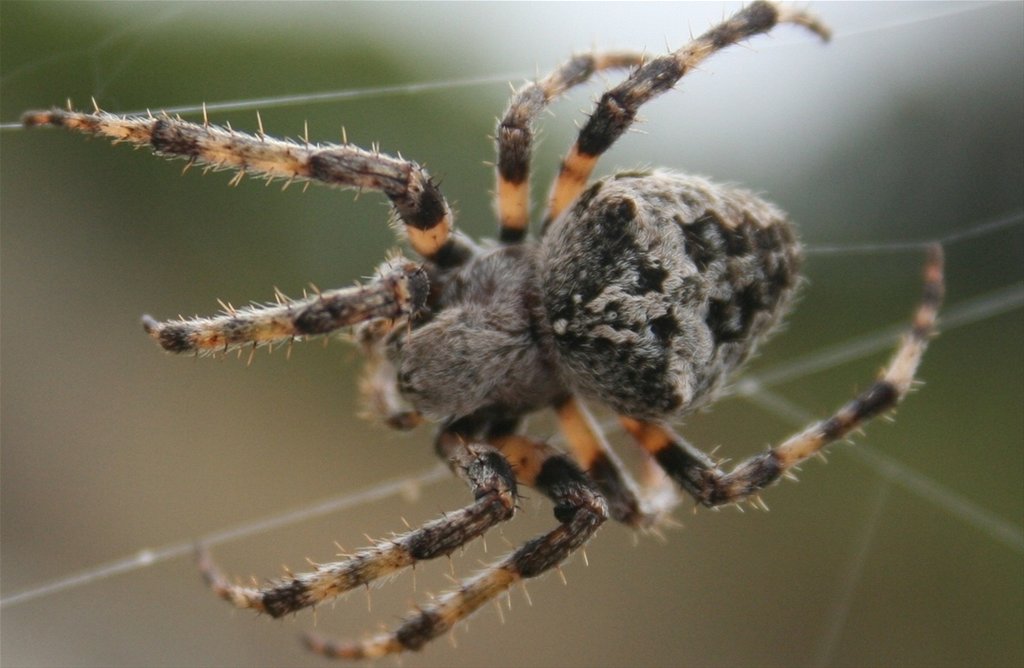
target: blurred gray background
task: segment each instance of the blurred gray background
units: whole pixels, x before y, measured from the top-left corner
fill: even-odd
[[[344,343],[310,344],[257,360],[192,360],[165,356],[140,332],[139,314],[213,313],[219,298],[238,304],[317,286],[341,286],[369,273],[393,242],[383,198],[314,188],[284,192],[251,180],[229,189],[226,174],[178,176],[182,165],[57,131],[0,133],[2,244],[2,596],[7,596],[148,548],[159,548],[431,467],[430,429],[400,435],[356,418],[358,355]],[[1024,505],[1022,311],[1018,308],[949,329],[931,348],[920,373],[927,385],[902,408],[894,425],[874,424],[859,442],[906,467],[894,477],[840,447],[764,497],[772,512],[677,513],[685,525],[662,542],[609,524],[566,570],[567,588],[555,574],[514,593],[503,623],[489,606],[463,627],[402,665],[507,666],[1021,665],[1024,660],[1024,566],[1020,536]],[[1024,176],[1022,3],[828,3],[812,6],[838,33],[828,46],[789,26],[718,55],[641,113],[646,122],[615,146],[599,169],[661,164],[761,190],[792,214],[808,244],[896,242],[937,237],[1022,209]],[[503,75],[517,83],[555,66],[575,49],[632,48],[661,53],[738,8],[738,4],[317,4],[5,3],[0,7],[1,121],[12,122],[26,109],[96,100],[114,111]],[[314,625],[313,614],[275,622],[232,611],[205,590],[189,558],[184,557],[2,609],[2,660],[9,666],[326,665],[300,648],[295,636]],[[351,141],[416,158],[441,178],[463,229],[475,236],[493,235],[489,134],[509,92],[501,82],[260,110],[267,133],[297,136],[308,119],[312,139],[336,140],[344,123]],[[806,291],[788,326],[751,366],[752,374],[906,320],[918,293],[920,252],[810,256]],[[267,576],[332,556],[336,540],[349,549],[468,501],[460,482],[449,482],[217,546],[215,555],[232,574]],[[1020,224],[952,246],[948,253],[949,306],[1022,284],[1024,237]],[[373,592],[371,612],[361,591],[315,616],[320,633],[352,637],[394,622],[410,604],[447,585],[448,563],[432,563]],[[737,459],[784,437],[800,425],[734,397],[689,420],[684,431],[692,441]],[[823,416],[866,385],[887,354],[881,352],[773,387],[802,409]],[[600,82],[559,103],[544,120],[533,189],[542,194]],[[459,576],[553,523],[548,505],[531,495],[517,521],[453,561]],[[255,130],[255,112],[214,113],[211,120]],[[912,477],[938,491],[930,498],[903,484]],[[555,435],[549,418],[530,425],[539,436]],[[1001,535],[974,507],[1011,526]]]

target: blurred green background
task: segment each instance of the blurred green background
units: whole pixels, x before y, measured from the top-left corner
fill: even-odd
[[[110,560],[181,541],[424,469],[433,464],[430,429],[399,435],[356,418],[358,355],[344,344],[298,346],[290,356],[195,361],[164,356],[141,332],[138,317],[215,312],[218,298],[238,304],[317,286],[341,286],[369,273],[394,241],[383,198],[314,188],[284,192],[251,180],[229,189],[226,175],[178,175],[181,165],[56,131],[0,133],[0,221],[2,225],[2,595],[6,597]],[[1020,307],[1024,238],[1019,224],[948,248],[949,307],[1004,289],[1016,290],[1017,308],[950,329],[933,344],[920,373],[927,385],[907,402],[894,425],[874,424],[860,442],[941,491],[927,499],[837,446],[828,465],[808,464],[798,485],[782,484],[764,497],[772,512],[677,513],[686,526],[661,542],[610,524],[564,572],[528,585],[533,606],[516,590],[504,625],[490,607],[454,633],[458,648],[443,639],[402,665],[497,666],[1021,665],[1024,661],[1024,568],[1020,529],[1024,512],[1024,321]],[[642,112],[646,122],[616,145],[600,168],[666,165],[759,189],[790,212],[810,245],[896,242],[942,236],[1024,208],[1024,56],[1021,3],[830,3],[814,7],[838,34],[827,48],[791,27],[718,56]],[[507,74],[516,83],[553,67],[576,48],[643,48],[658,54],[737,8],[737,4],[317,4],[21,3],[0,4],[1,122],[15,122],[23,110],[73,102],[118,111]],[[296,634],[315,625],[311,613],[277,623],[234,612],[207,592],[186,557],[2,609],[2,661],[9,666],[325,665],[297,644]],[[297,136],[308,119],[311,138],[335,141],[344,123],[350,140],[422,161],[440,179],[465,231],[475,236],[493,235],[489,134],[509,92],[499,83],[261,109],[267,133]],[[906,320],[918,293],[920,252],[811,255],[805,293],[787,328],[750,368],[755,373]],[[215,555],[232,574],[267,576],[332,556],[334,540],[349,548],[468,501],[460,482],[423,488],[417,498],[394,498],[217,546]],[[433,563],[374,591],[370,613],[362,591],[316,615],[318,632],[349,637],[393,623],[410,604],[446,586],[447,563]],[[687,421],[689,439],[735,459],[778,440],[800,425],[734,397]],[[774,389],[804,410],[823,416],[868,383],[886,352],[798,377]],[[599,84],[557,105],[544,121],[533,187],[542,194]],[[531,494],[518,520],[453,561],[459,576],[553,523],[549,507]],[[961,497],[1012,527],[1008,538],[965,510]],[[211,120],[255,130],[255,112],[215,113]],[[549,418],[530,425],[541,436],[555,434]]]

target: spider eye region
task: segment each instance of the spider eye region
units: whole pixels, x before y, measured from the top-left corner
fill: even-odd
[[[592,185],[552,226],[541,245],[539,267],[543,296],[562,370],[572,388],[630,415],[648,418],[677,417],[707,402],[780,320],[798,283],[799,246],[784,213],[745,191],[718,186],[700,178],[660,172],[620,174]]]

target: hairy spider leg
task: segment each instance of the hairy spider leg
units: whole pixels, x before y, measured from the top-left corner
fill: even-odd
[[[216,594],[239,608],[251,608],[276,618],[331,599],[355,588],[392,574],[422,561],[448,555],[496,525],[514,516],[517,490],[515,476],[506,459],[494,448],[488,445],[467,443],[457,434],[444,432],[439,436],[438,449],[445,455],[451,470],[471,488],[475,501],[464,508],[451,512],[416,529],[381,541],[347,556],[343,561],[319,564],[313,572],[287,576],[260,588],[232,584],[214,564],[205,549],[199,548],[198,563],[204,578]]]
[[[598,71],[639,66],[644,62],[643,54],[632,52],[611,52],[598,54],[582,54],[575,56],[542,79],[528,83],[514,92],[504,116],[498,123],[495,138],[497,145],[496,186],[496,204],[499,220],[499,240],[505,244],[521,242],[525,238],[529,223],[529,174],[534,132],[532,126],[538,115],[551,103],[570,88],[585,83]]]
[[[802,25],[827,41],[830,36],[829,30],[813,16],[805,12],[759,0],[751,4],[673,53],[650,60],[633,72],[627,80],[604,93],[562,163],[551,192],[542,228],[542,233],[583,191],[599,158],[633,123],[640,106],[670,89],[689,71],[717,51],[750,37],[768,31],[781,22]]]
[[[424,308],[430,290],[425,269],[407,261],[394,263],[393,267],[366,285],[326,291],[301,300],[290,300],[279,293],[277,303],[236,308],[226,305],[224,313],[211,317],[199,317],[159,322],[149,316],[143,316],[143,325],[147,333],[166,350],[177,353],[211,353],[227,351],[245,346],[272,345],[306,337],[330,334],[342,328],[373,319],[393,320],[413,316]]]
[[[414,250],[427,260],[441,267],[458,266],[473,254],[473,246],[453,232],[452,213],[440,190],[421,166],[414,162],[349,145],[322,144],[276,139],[260,132],[254,135],[207,123],[194,123],[164,114],[145,116],[122,116],[97,110],[89,113],[56,109],[26,112],[22,119],[24,126],[61,126],[79,132],[108,137],[116,143],[126,142],[150,147],[157,155],[184,159],[217,170],[231,169],[237,172],[231,183],[237,185],[246,174],[271,180],[284,179],[287,184],[297,180],[314,182],[351,189],[380,191],[389,198]]]
[[[504,457],[513,464],[518,482],[536,488],[555,503],[555,517],[561,522],[556,528],[529,541],[502,559],[463,581],[456,588],[442,594],[432,603],[408,615],[395,630],[360,641],[334,641],[310,634],[305,635],[306,644],[312,651],[331,658],[354,659],[374,658],[409,650],[418,650],[431,640],[447,632],[482,606],[505,592],[516,582],[538,576],[556,567],[587,542],[605,520],[608,512],[605,501],[590,479],[568,456],[546,445],[515,434],[494,438]]]
[[[672,497],[658,496],[659,504],[651,504],[652,499],[645,498],[638,493],[637,486],[605,439],[599,426],[578,398],[570,397],[555,407],[561,429],[577,463],[585,470],[606,498],[611,518],[634,528],[646,528],[656,525],[674,505]]]
[[[722,471],[714,460],[663,425],[623,416],[621,422],[642,448],[652,455],[670,477],[701,504],[708,507],[740,502],[764,489],[792,469],[833,442],[846,436],[869,420],[896,407],[911,389],[917,368],[935,328],[936,318],[944,296],[943,255],[941,245],[935,244],[929,248],[924,269],[924,285],[922,298],[914,314],[911,327],[903,336],[893,357],[874,383],[828,418],[813,424],[771,449],[742,461],[730,472]]]

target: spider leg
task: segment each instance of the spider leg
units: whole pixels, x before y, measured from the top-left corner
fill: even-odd
[[[651,499],[643,498],[637,493],[637,487],[605,439],[600,428],[578,398],[570,397],[556,407],[560,426],[577,463],[584,469],[606,498],[611,518],[630,526],[643,528],[655,525],[672,507],[671,498],[658,498],[665,503],[651,504]]]
[[[545,229],[584,189],[599,157],[631,126],[641,105],[670,89],[689,71],[717,51],[757,34],[766,32],[779,23],[792,23],[801,25],[827,40],[830,34],[827,28],[811,15],[798,10],[758,0],[673,53],[648,61],[621,84],[605,92],[562,163],[551,193],[544,221]]]
[[[443,432],[439,437],[438,448],[446,457],[454,473],[468,484],[474,495],[474,503],[410,531],[379,542],[348,556],[343,561],[321,564],[312,572],[287,576],[261,588],[232,584],[218,569],[203,548],[199,550],[198,563],[203,577],[216,594],[239,608],[251,608],[276,618],[325,601],[422,561],[450,554],[498,523],[509,519],[514,515],[516,496],[515,477],[505,458],[491,446],[467,443],[455,434]]]
[[[372,282],[366,285],[323,292],[302,300],[289,300],[280,295],[276,304],[238,308],[227,307],[224,313],[215,317],[183,319],[159,322],[149,316],[142,316],[145,331],[166,350],[177,353],[195,353],[227,351],[246,345],[276,344],[298,338],[329,334],[339,329],[372,319],[395,319],[413,316],[424,308],[428,296],[429,286],[425,270],[412,262],[399,262]]]
[[[928,342],[933,333],[938,310],[944,294],[942,249],[936,245],[930,248],[925,266],[923,297],[914,315],[911,328],[903,337],[892,359],[873,384],[827,419],[813,424],[771,449],[741,462],[730,472],[722,471],[712,459],[664,426],[627,417],[620,418],[625,427],[645,450],[653,456],[671,478],[703,505],[712,506],[739,502],[765,488],[791,469],[833,442],[845,436],[868,420],[895,407],[908,393]]]
[[[496,133],[498,159],[496,168],[497,196],[496,206],[499,217],[499,238],[502,243],[519,243],[525,236],[529,221],[529,166],[532,149],[534,120],[551,102],[570,88],[586,82],[594,73],[607,69],[633,67],[643,63],[644,58],[640,53],[621,52],[577,55],[542,79],[528,83],[514,92],[504,116],[499,122]]]
[[[425,419],[422,414],[414,409],[402,398],[398,385],[398,371],[394,364],[386,357],[383,345],[377,341],[363,346],[367,359],[359,386],[364,400],[365,416],[382,420],[389,427],[400,430],[409,430],[421,424]]]
[[[157,116],[122,116],[97,110],[91,113],[54,109],[28,112],[21,118],[26,127],[46,125],[63,127],[83,133],[107,137],[116,143],[125,142],[150,147],[157,155],[187,159],[190,165],[199,163],[215,170],[232,169],[238,171],[232,185],[248,174],[269,179],[286,179],[286,184],[296,180],[311,181],[339,187],[383,192],[389,199],[403,224],[413,249],[426,259],[442,267],[458,266],[473,253],[473,245],[452,233],[452,215],[447,202],[437,186],[418,163],[349,145],[316,144],[271,138],[260,132],[254,135],[206,123],[193,123],[165,114]]]
[[[500,437],[502,454],[515,466],[518,480],[539,490],[554,502],[558,527],[529,541],[499,561],[460,583],[458,587],[440,595],[434,602],[407,616],[395,630],[361,641],[333,641],[309,634],[305,638],[307,646],[316,653],[333,658],[356,659],[375,658],[404,651],[420,649],[429,641],[447,632],[456,624],[521,580],[535,577],[557,566],[586,543],[607,517],[607,507],[599,492],[585,474],[569,457],[546,445],[518,436]]]

